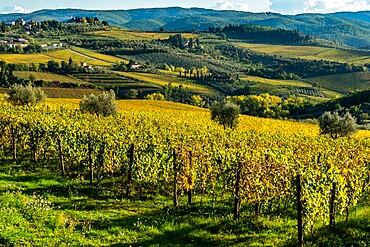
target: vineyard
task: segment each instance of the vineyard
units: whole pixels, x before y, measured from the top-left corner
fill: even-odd
[[[357,73],[342,74],[334,75],[322,76],[310,78],[307,80],[311,83],[318,83],[322,87],[330,89],[335,91],[342,92],[349,92],[359,90],[363,90],[368,89],[370,81],[370,72],[361,72]]]
[[[156,92],[161,91],[161,87],[159,87],[153,83],[149,83],[145,81],[139,81],[134,78],[133,79],[129,77],[120,75],[113,73],[95,73],[91,74],[81,73],[77,73],[72,75],[78,79],[87,81],[101,88],[110,89],[115,90],[117,97],[124,97],[124,95],[128,90],[133,89],[140,91],[145,94],[148,94]]]
[[[181,211],[184,206],[191,207],[203,202],[230,204],[228,212],[223,212],[228,221],[248,219],[252,215],[284,215],[299,219],[299,226],[304,234],[314,234],[320,226],[329,224],[334,227],[335,214],[346,214],[350,208],[358,203],[367,192],[370,174],[367,160],[370,148],[369,134],[365,131],[350,139],[342,138],[334,140],[328,137],[318,135],[318,128],[314,125],[284,121],[266,120],[250,117],[241,117],[239,126],[235,130],[225,129],[210,120],[209,111],[189,106],[184,107],[180,104],[138,101],[123,101],[119,103],[120,115],[104,118],[78,113],[73,103],[68,104],[49,101],[38,109],[16,108],[3,104],[0,108],[0,148],[3,160],[13,161],[20,164],[26,162],[33,168],[44,167],[46,163],[52,167],[50,172],[71,179],[89,187],[91,191],[102,189],[115,192],[115,196],[129,198],[151,198],[153,194],[172,199],[171,210],[191,213],[191,209]],[[294,242],[298,238],[295,232],[287,240]],[[208,210],[220,210],[216,205]],[[298,212],[294,208],[298,200]]]

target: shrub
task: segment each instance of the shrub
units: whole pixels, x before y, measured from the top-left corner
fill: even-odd
[[[333,138],[335,139],[341,137],[347,137],[357,132],[358,128],[355,120],[348,111],[342,118],[338,113],[339,112],[325,112],[319,119],[319,125],[321,130],[321,134],[328,134]]]
[[[14,84],[10,89],[10,91],[7,97],[7,101],[13,104],[14,105],[19,105],[24,106],[26,105],[30,107],[30,106],[34,106],[38,103],[43,101],[46,97],[45,93],[40,89],[35,87],[33,87],[29,84],[30,85],[25,86],[18,84]]]
[[[226,127],[234,128],[236,127],[238,123],[238,119],[240,111],[240,107],[235,104],[229,101],[225,101],[227,102],[218,103],[214,104],[211,108],[211,118],[212,120],[217,122],[222,125],[223,125],[224,129],[226,129]]]
[[[201,96],[197,95],[193,95],[191,98],[191,104],[195,106],[202,107],[205,105],[205,101],[203,100]]]
[[[137,99],[137,98],[139,94],[139,92],[138,91],[134,89],[131,89],[127,91],[124,96],[126,99]]]
[[[92,94],[88,96],[85,95],[84,97],[80,102],[80,109],[82,112],[86,112],[100,116],[100,115],[105,117],[110,115],[114,115],[117,114],[118,110],[117,103],[116,105],[115,99],[115,95],[114,91],[111,90],[109,93],[105,93],[105,92],[101,94],[96,96]]]
[[[150,100],[155,100],[164,101],[165,99],[164,95],[160,93],[155,93],[151,94],[147,95],[146,94],[145,99]]]

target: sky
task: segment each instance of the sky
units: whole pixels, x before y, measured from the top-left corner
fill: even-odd
[[[220,10],[232,10],[256,12],[276,12],[284,14],[294,14],[311,12],[312,13],[327,13],[343,11],[357,11],[370,10],[370,0],[189,0],[185,1],[171,0],[162,0],[158,1],[148,0],[111,0],[107,1],[95,0],[31,0],[0,0],[0,13],[25,13],[43,9],[73,8],[88,9],[128,9],[141,8],[164,7],[169,7],[178,6],[187,8],[194,7],[208,8]]]

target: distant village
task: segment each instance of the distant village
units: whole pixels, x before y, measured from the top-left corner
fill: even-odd
[[[8,26],[17,26],[22,28],[25,30],[29,30],[25,32],[27,33],[25,34],[30,34],[33,27],[33,26],[38,25],[36,21],[32,20],[28,22],[23,19],[18,19],[20,20],[12,21],[7,21],[3,22],[3,25]],[[25,48],[29,46],[29,40],[23,38],[13,39],[6,39],[2,38],[4,39],[0,39],[0,45],[5,45],[9,47],[9,48],[13,48],[20,47]],[[61,43],[53,43],[49,44],[46,43],[42,44],[38,44],[45,50],[63,48],[63,44]]]

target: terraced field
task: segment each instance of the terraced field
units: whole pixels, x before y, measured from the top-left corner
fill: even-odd
[[[111,30],[109,31],[99,31],[90,33],[90,34],[117,38],[123,40],[147,40],[162,39],[160,40],[168,39],[170,35],[174,35],[176,33],[167,33],[147,32],[139,32],[123,30]],[[200,36],[198,34],[186,33],[182,33],[182,37],[187,38],[195,38]]]
[[[155,92],[163,90],[162,88],[154,84],[146,82],[141,82],[131,78],[112,73],[108,74],[84,74],[74,74],[73,76],[81,80],[89,82],[102,88],[109,89],[115,89],[118,96],[122,97],[124,93],[130,89],[134,89],[142,92],[146,94]]]
[[[191,81],[186,79],[163,75],[153,74],[134,72],[116,72],[119,73],[119,74],[132,79],[150,83],[160,86],[164,86],[170,83],[174,86],[178,86],[181,85],[190,90],[199,93],[212,94],[216,94],[217,92],[209,88],[205,87],[199,85],[191,84]]]
[[[358,65],[362,65],[370,62],[370,52],[366,52],[358,50],[342,49],[322,47],[310,46],[295,46],[275,45],[259,44],[255,44],[243,43],[239,42],[234,44],[238,46],[260,52],[293,58],[300,58],[312,60],[318,60],[322,59],[326,60],[353,63]]]

